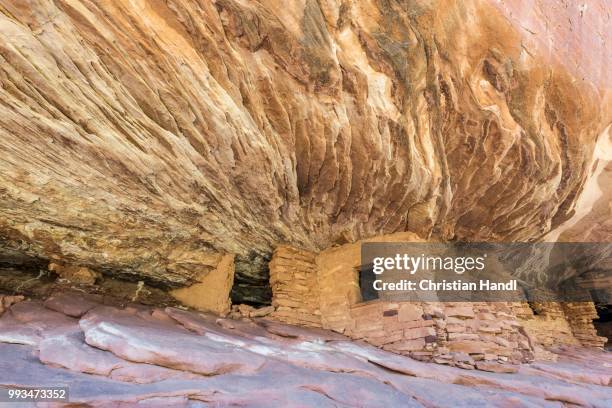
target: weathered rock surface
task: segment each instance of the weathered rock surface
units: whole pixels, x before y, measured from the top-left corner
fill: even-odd
[[[172,284],[197,283],[210,251],[223,251],[250,257],[265,253],[280,242],[317,250],[336,243],[397,231],[413,231],[421,236],[475,240],[531,240],[542,236],[568,220],[592,170],[596,141],[610,122],[610,79],[609,2],[595,1],[587,3],[512,0],[426,1],[204,1],[169,0],[164,2],[9,0],[0,3],[0,245],[3,253],[16,257],[26,254],[100,272],[129,274]],[[596,204],[604,216],[610,206]]]
[[[559,362],[524,365],[514,374],[469,371],[420,362],[366,345],[351,342],[336,333],[294,327],[263,320],[227,320],[172,308],[164,310],[137,306],[122,310],[98,305],[79,319],[54,311],[58,309],[72,310],[73,306],[57,307],[61,300],[55,299],[54,310],[46,309],[41,302],[26,301],[15,304],[0,317],[0,387],[68,385],[71,404],[100,407],[169,407],[240,406],[259,407],[294,406],[391,407],[449,406],[460,407],[490,406],[527,407],[557,407],[571,405],[607,408],[612,402],[612,360],[609,353],[575,348],[563,349]]]

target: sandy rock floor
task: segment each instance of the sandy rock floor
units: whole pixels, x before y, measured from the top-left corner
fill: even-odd
[[[45,301],[22,301],[9,306],[0,318],[0,387],[68,386],[71,406],[120,407],[199,407],[216,406],[277,407],[477,407],[485,406],[510,407],[612,406],[612,357],[610,353],[571,348],[558,349],[559,361],[554,363],[540,362],[522,366],[516,374],[507,374],[472,371],[420,362],[352,341],[332,332],[299,328],[259,319],[245,321],[224,319],[173,308],[159,309],[137,306],[120,309],[99,304],[72,294],[66,294]],[[58,403],[32,404],[28,406],[63,406]]]

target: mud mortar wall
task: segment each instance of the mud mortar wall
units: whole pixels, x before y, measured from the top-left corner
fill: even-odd
[[[199,310],[208,311],[224,316],[228,314],[231,306],[230,295],[234,279],[234,255],[230,254],[215,254],[215,256],[211,256],[207,266],[202,272],[195,277],[195,283],[189,286],[172,291],[172,296],[187,306],[195,308]]]

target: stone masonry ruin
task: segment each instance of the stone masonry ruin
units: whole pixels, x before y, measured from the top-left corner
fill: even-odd
[[[316,253],[287,246],[279,246],[274,252],[270,265],[270,276],[273,295],[272,304],[275,309],[268,317],[282,322],[334,330],[356,340],[363,340],[380,348],[420,360],[493,371],[513,370],[506,364],[528,362],[534,360],[555,358],[544,347],[568,345],[602,348],[607,340],[597,334],[593,322],[597,315],[593,302],[539,303],[536,314],[528,302],[394,302],[379,300],[362,301],[359,285],[360,242],[335,247]],[[376,238],[377,241],[395,241],[416,239],[412,234],[402,233]]]

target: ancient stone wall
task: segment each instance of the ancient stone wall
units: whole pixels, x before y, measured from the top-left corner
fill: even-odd
[[[573,335],[582,346],[602,348],[606,344],[607,340],[605,337],[598,336],[597,331],[592,321],[597,318],[597,312],[594,306],[593,302],[568,302],[561,305]]]
[[[351,325],[353,321],[350,312],[350,306],[361,301],[358,270],[359,262],[359,244],[349,244],[341,247],[331,248],[319,254],[316,259],[318,269],[321,292],[321,317],[323,327],[339,332],[345,332]]]
[[[522,310],[515,309],[516,314],[527,333],[541,345],[547,347],[554,345],[578,345],[601,348],[606,342],[606,337],[599,337],[592,321],[598,317],[593,302],[533,302],[529,304],[522,303]]]
[[[281,246],[276,249],[269,265],[270,275],[270,282],[273,293],[272,306],[276,308],[270,317],[283,322],[313,327],[321,327],[321,314],[319,310],[320,294],[314,253],[286,246]]]
[[[345,332],[348,328],[352,327],[353,321],[350,311],[352,306],[362,301],[359,284],[359,269],[361,265],[361,242],[366,242],[374,240],[365,240],[355,243],[329,248],[319,253],[316,257],[321,295],[321,316],[323,327],[340,332]],[[408,241],[417,242],[422,241],[416,234],[403,232],[387,235],[375,238],[376,242],[397,242]]]
[[[571,328],[565,317],[561,304],[556,302],[534,302],[530,303],[522,303],[516,308],[515,312],[526,331],[532,338],[544,347],[548,347],[554,344],[577,345],[579,344],[572,334]]]
[[[274,319],[289,323],[319,326],[342,333],[354,339],[359,339],[381,348],[421,360],[466,367],[479,367],[491,370],[509,370],[497,363],[509,362],[516,363],[530,360],[534,356],[527,336],[521,333],[520,326],[509,305],[505,303],[423,303],[376,301],[362,302],[359,287],[358,269],[360,262],[359,244],[349,244],[324,251],[318,255],[305,251],[284,246],[277,248],[270,264],[270,271],[273,300],[276,311],[270,316]]]
[[[209,311],[223,316],[229,313],[231,305],[230,294],[234,279],[234,255],[228,254],[216,254],[208,257],[206,267],[202,266],[200,274],[195,278],[196,283],[184,288],[177,289],[171,292],[172,296],[185,305],[204,311]]]
[[[513,370],[505,364],[553,358],[544,348],[559,344],[603,347],[603,338],[597,336],[592,321],[596,314],[592,304],[576,304],[509,302],[436,302],[396,302],[381,300],[362,302],[359,286],[360,242],[327,249],[318,254],[283,246],[275,251],[270,267],[274,311],[272,318],[285,322],[318,326],[342,333],[354,339],[362,340],[381,348],[418,359],[468,368],[476,368],[492,371]],[[380,238],[385,241],[407,239],[402,233]]]
[[[352,306],[350,312],[352,323],[345,333],[350,337],[364,340],[383,349],[410,356],[416,359],[470,368],[481,366],[489,370],[509,370],[492,363],[516,363],[530,361],[533,357],[533,351],[528,338],[520,330],[520,324],[512,313],[511,307],[505,303],[429,303],[373,301]]]

